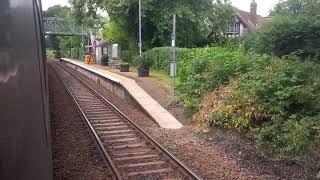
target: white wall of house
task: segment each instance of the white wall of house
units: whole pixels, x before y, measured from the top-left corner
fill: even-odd
[[[119,58],[119,45],[117,44],[113,44],[112,47],[112,59],[114,60],[118,60]]]
[[[100,47],[96,47],[95,56],[96,54],[96,63],[99,64],[100,64],[100,63],[102,56],[102,48]]]
[[[240,23],[240,33],[239,33],[241,37],[245,32],[245,25],[242,23]]]
[[[247,31],[248,30],[245,24],[244,24],[240,21],[238,20],[235,22],[239,24],[239,27],[238,28],[234,28],[234,25],[230,27],[230,28],[227,34],[228,34],[229,37],[234,37],[243,36]]]
[[[228,37],[236,37],[241,36],[244,32],[244,24],[238,19],[240,18],[236,18],[235,23],[232,25],[230,27],[227,33]]]

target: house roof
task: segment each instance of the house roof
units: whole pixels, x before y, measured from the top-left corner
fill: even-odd
[[[235,7],[234,7],[237,13],[237,15],[241,22],[245,24],[249,29],[252,29],[260,26],[264,23],[271,19],[271,17],[263,17],[259,15],[256,15],[255,17],[255,21],[253,21],[253,17],[252,19],[250,12],[247,12],[239,9]]]
[[[101,41],[97,41],[96,47],[105,47],[111,44],[111,42],[103,40],[99,40]]]

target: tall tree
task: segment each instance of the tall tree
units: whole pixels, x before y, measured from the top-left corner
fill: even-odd
[[[65,36],[58,37],[55,35],[51,35],[46,37],[46,47],[50,49],[55,50],[55,54],[56,58],[60,58],[61,52],[66,52],[71,53],[71,48],[81,48],[82,41],[82,37],[63,37]],[[61,19],[69,23],[76,23],[76,19],[70,8],[66,6],[54,5],[56,6],[49,7],[48,10],[44,11],[43,14],[44,17],[56,17]]]
[[[56,5],[51,7],[50,7],[45,11],[43,12],[43,16],[46,17],[56,17],[63,18],[67,17],[67,16],[71,9],[69,7],[65,6]]]
[[[101,28],[105,22],[105,19],[98,14],[99,6],[101,0],[69,0],[69,2],[72,6],[72,14],[74,18],[78,24],[82,24],[87,27],[90,28]]]
[[[193,47],[198,45],[202,42],[207,39],[208,34],[213,30],[208,23],[214,24],[215,20],[220,17],[224,20],[229,19],[226,21],[219,21],[219,27],[225,27],[230,25],[230,21],[235,19],[234,15],[231,11],[224,11],[225,15],[229,12],[231,13],[226,17],[219,16],[212,10],[221,5],[229,6],[229,10],[232,9],[228,1],[224,1],[200,0],[142,0],[143,38],[144,48],[147,49],[157,46],[164,46],[170,44],[170,36],[172,29],[172,20],[173,14],[177,14],[177,34],[178,40],[177,45],[183,47]],[[87,13],[91,9],[101,8],[107,11],[111,21],[126,32],[126,33],[130,38],[130,44],[137,44],[138,34],[138,0],[91,0],[90,3],[83,3],[84,0],[70,0],[74,10],[78,9],[82,10],[86,9]],[[211,28],[209,32],[207,28]]]
[[[220,0],[215,0],[209,14],[208,15],[205,19],[205,30],[209,32],[208,35],[208,39],[211,41],[218,41],[222,34],[224,34],[229,29],[230,25],[234,23],[235,21],[236,14],[234,8],[229,4],[231,3],[227,0],[222,1]]]
[[[45,11],[43,12],[43,16],[46,17],[55,17],[63,19],[66,19],[71,9],[65,6],[56,5],[51,7],[50,7]],[[46,47],[50,49],[55,50],[55,58],[60,58],[61,54],[60,53],[60,40],[55,35],[51,35],[46,37]]]
[[[272,15],[292,16],[307,16],[310,18],[315,19],[319,19],[320,17],[320,1],[318,0],[281,0],[280,3],[277,4],[274,10],[271,14]]]

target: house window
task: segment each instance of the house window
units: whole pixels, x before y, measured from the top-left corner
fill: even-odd
[[[239,34],[240,30],[240,24],[238,23],[234,23],[236,24],[231,25],[229,29],[228,34]]]
[[[102,53],[103,55],[107,55],[108,53],[108,48],[106,47],[102,47]]]

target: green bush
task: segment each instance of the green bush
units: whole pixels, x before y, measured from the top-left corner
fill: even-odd
[[[217,41],[215,41],[209,45],[212,47],[222,47],[228,49],[232,49],[237,50],[243,46],[244,38],[242,37],[231,38],[229,37],[225,37],[221,38]]]
[[[122,50],[121,53],[121,59],[126,62],[131,63],[135,58],[136,57],[139,55],[138,52],[139,51],[126,50]]]
[[[81,48],[72,48],[71,51],[71,58],[74,59],[82,59],[82,52]]]
[[[107,66],[109,61],[109,56],[105,54],[101,57],[100,65],[105,66]]]
[[[271,58],[268,56],[245,55],[242,51],[215,47],[216,48],[200,48],[188,50],[181,59],[178,65],[178,76],[180,80],[180,83],[178,87],[179,95],[179,99],[185,107],[195,110],[197,107],[201,98],[209,92],[214,90],[223,85],[227,85],[230,79],[245,73],[252,69],[264,69],[269,63]]]
[[[283,155],[299,155],[307,150],[314,149],[320,135],[320,65],[310,62],[301,62],[293,57],[289,57],[281,60],[275,60],[264,70],[253,70],[244,75],[242,81],[234,86],[235,91],[222,101],[223,106],[213,111],[211,115],[211,122],[213,125],[235,129],[240,132],[252,134],[258,148],[268,150],[272,149]]]
[[[68,50],[60,50],[60,54],[62,58],[71,58],[70,55],[70,51]]]
[[[248,51],[253,50],[261,54],[270,54],[281,57],[282,56],[291,54],[295,54],[303,59],[309,59],[320,62],[320,20],[311,20],[307,18],[301,17],[276,17],[269,22],[265,24],[260,28],[253,32],[248,35],[245,41],[245,49]]]
[[[50,60],[55,59],[55,51],[53,50],[48,50],[47,48],[46,53],[47,59]]]
[[[153,62],[153,64],[151,68],[157,71],[163,71],[168,73],[169,75],[170,71],[170,63],[172,60],[172,48],[170,47],[161,47],[157,48],[154,48],[150,50],[143,53],[144,56],[149,59]],[[176,57],[177,61],[180,61],[180,59],[188,50],[189,49],[183,48],[176,48]]]
[[[151,61],[153,60],[149,58],[143,54],[142,56],[137,56],[134,60],[134,65],[135,65],[139,68],[149,69],[153,64],[155,62]]]
[[[54,53],[54,58],[56,59],[60,59],[61,57],[61,51],[59,50],[55,50]]]

